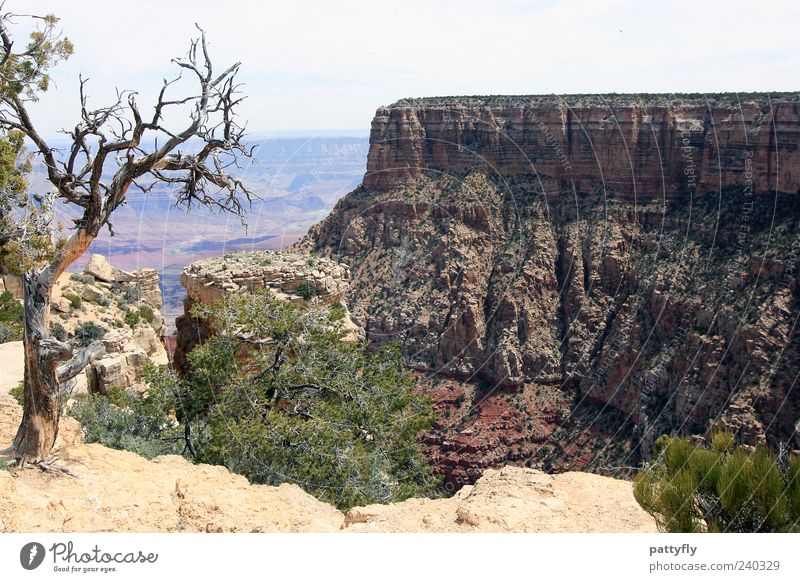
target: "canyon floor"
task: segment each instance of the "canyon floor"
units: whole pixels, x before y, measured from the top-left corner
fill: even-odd
[[[17,472],[0,470],[0,532],[493,532],[656,532],[654,521],[634,501],[631,482],[576,471],[552,476],[535,470],[512,467],[488,470],[474,485],[466,486],[449,499],[410,499],[400,503],[352,508],[346,514],[312,497],[296,485],[285,484],[278,487],[249,484],[246,479],[218,466],[194,465],[178,456],[163,456],[150,461],[132,453],[84,443],[81,426],[71,418],[63,418],[56,450],[62,464],[79,476],[52,475],[32,468]],[[2,356],[3,383],[0,392],[0,442],[10,442],[20,421],[22,409],[6,391],[21,378],[21,345],[3,345]]]

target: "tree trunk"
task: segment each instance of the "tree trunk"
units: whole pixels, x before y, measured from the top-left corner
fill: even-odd
[[[49,333],[50,298],[53,284],[50,267],[39,270],[31,270],[23,276],[24,300],[24,354],[25,358],[24,375],[24,404],[23,419],[12,446],[19,466],[46,460],[50,455],[58,433],[59,415],[58,391],[59,383],[57,368],[59,362],[69,359],[73,354],[70,346],[51,337]]]

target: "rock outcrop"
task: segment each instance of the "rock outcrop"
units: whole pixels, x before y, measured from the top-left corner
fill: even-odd
[[[186,370],[186,356],[197,344],[206,340],[213,332],[207,321],[192,317],[191,310],[195,303],[200,302],[211,305],[223,299],[227,294],[265,289],[271,289],[277,298],[300,304],[344,305],[344,294],[350,278],[349,267],[324,257],[318,257],[307,254],[277,251],[253,251],[226,255],[222,257],[199,260],[186,267],[181,276],[181,283],[186,290],[187,296],[184,302],[184,314],[176,319],[177,336],[174,362],[179,370]],[[345,325],[351,338],[360,337],[361,331],[352,323],[348,312],[345,318]]]
[[[793,389],[800,362],[794,322],[800,307],[798,250],[800,246],[800,102],[796,96],[722,95],[705,98],[688,96],[618,96],[409,99],[379,110],[373,123],[368,169],[363,185],[343,199],[297,248],[315,251],[351,265],[352,281],[345,294],[353,318],[373,342],[401,340],[407,364],[421,373],[421,387],[433,395],[441,420],[425,440],[429,458],[450,483],[473,482],[485,468],[513,462],[551,470],[628,468],[649,455],[652,442],[661,433],[682,432],[705,436],[713,427],[730,427],[743,442],[792,443],[800,413],[800,392]]]
[[[353,508],[346,516],[328,504],[320,502],[295,485],[284,484],[278,487],[250,485],[244,477],[229,473],[223,466],[195,465],[178,456],[161,456],[150,462],[133,453],[109,449],[97,444],[82,444],[81,428],[72,418],[62,418],[57,447],[62,464],[77,474],[79,478],[52,476],[31,468],[13,473],[0,469],[0,532],[386,532],[397,531],[430,532],[563,532],[655,532],[654,520],[635,504],[630,482],[579,473],[551,476],[535,471],[510,467],[490,472],[473,487],[466,488],[450,499],[411,499],[399,504]],[[10,396],[0,393],[0,441],[11,442],[21,417],[21,408]],[[20,499],[25,499],[25,510],[20,512]]]
[[[157,271],[151,268],[128,272],[111,266],[103,255],[92,254],[82,274],[66,273],[55,283],[51,307],[51,332],[56,332],[77,343],[100,339],[105,346],[105,354],[94,360],[78,378],[76,392],[88,391],[105,394],[112,389],[144,390],[141,375],[146,363],[167,364],[169,360],[163,343],[164,321],[160,311],[163,303]]]

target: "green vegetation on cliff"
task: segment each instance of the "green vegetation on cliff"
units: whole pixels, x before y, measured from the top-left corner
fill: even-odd
[[[718,433],[712,437],[711,449],[695,445],[684,438],[662,436],[656,443],[655,460],[637,476],[633,493],[638,503],[654,517],[660,530],[670,532],[781,532],[800,531],[800,458],[780,458],[761,446],[750,449],[735,446],[732,434]]]
[[[189,354],[191,372],[183,379],[166,368],[152,368],[144,374],[150,390],[145,398],[129,395],[112,401],[98,396],[83,397],[71,412],[87,429],[87,440],[152,456],[166,452],[182,453],[199,462],[222,465],[258,484],[296,483],[318,498],[344,508],[371,503],[396,501],[432,492],[437,483],[416,447],[418,436],[432,421],[431,402],[413,390],[415,379],[404,369],[398,347],[390,344],[371,354],[363,343],[343,341],[342,317],[336,309],[317,307],[304,308],[276,298],[268,291],[230,296],[226,302],[209,307],[197,303],[194,315],[210,320],[217,334]]]

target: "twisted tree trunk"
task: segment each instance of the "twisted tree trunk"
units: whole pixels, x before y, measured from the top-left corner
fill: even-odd
[[[59,391],[62,384],[71,380],[95,358],[105,352],[101,343],[95,342],[80,352],[74,359],[72,346],[50,336],[49,329],[51,294],[55,281],[70,264],[85,251],[93,237],[79,231],[71,240],[59,258],[45,267],[28,271],[23,277],[24,333],[24,395],[23,418],[11,448],[19,467],[46,462],[50,456],[57,437],[60,416]],[[59,364],[71,360],[68,364]]]
[[[50,267],[40,270],[31,270],[23,276],[24,300],[24,332],[25,378],[23,419],[12,445],[19,466],[48,459],[58,433],[59,414],[58,395],[59,385],[57,371],[58,363],[72,357],[72,348],[68,345],[49,336],[49,324],[50,298],[53,284]]]

